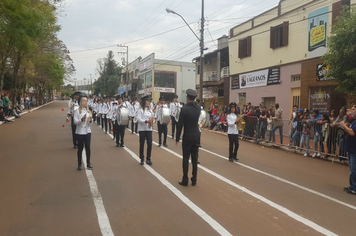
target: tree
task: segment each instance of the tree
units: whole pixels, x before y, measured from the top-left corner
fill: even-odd
[[[331,35],[328,39],[328,52],[322,57],[324,64],[330,66],[327,76],[335,78],[335,80],[338,84],[337,90],[349,94],[356,94],[356,65],[354,60],[356,59],[356,27],[355,29],[356,21],[356,8],[351,8],[345,7],[342,11],[341,16],[337,18],[337,23],[333,26],[332,30]]]

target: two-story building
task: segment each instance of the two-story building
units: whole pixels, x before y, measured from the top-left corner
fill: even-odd
[[[346,104],[345,95],[334,91],[337,85],[332,79],[323,77],[329,67],[323,64],[321,58],[327,51],[327,37],[330,36],[331,28],[340,12],[342,5],[349,5],[356,0],[281,0],[279,5],[231,29],[229,37],[230,71],[230,93],[229,100],[237,102],[241,106],[249,102],[256,106],[262,101],[267,105],[279,103],[284,112],[284,119],[288,119],[294,104],[302,108],[316,109],[328,113],[333,109],[337,110]]]
[[[195,88],[195,66],[193,63],[176,61],[165,60],[155,59],[155,54],[153,53],[148,56],[140,60],[139,66],[138,83],[138,97],[140,98],[146,95],[151,95],[154,102],[157,102],[160,96],[164,96],[167,102],[173,100],[174,95],[178,95],[178,100],[181,102],[186,102],[186,90],[189,89]]]
[[[138,78],[139,72],[140,62],[142,58],[138,56],[135,60],[128,64],[128,66],[124,68],[122,75],[122,80],[121,78],[122,83],[120,88],[118,88],[118,93],[126,93],[129,97],[133,98],[134,97],[138,97],[138,84],[139,80]]]

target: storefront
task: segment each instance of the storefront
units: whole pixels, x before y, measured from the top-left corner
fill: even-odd
[[[335,82],[333,78],[327,77],[327,73],[330,67],[324,65],[319,57],[315,59],[309,60],[302,63],[301,86],[301,108],[309,108],[311,111],[316,109],[321,113],[331,114],[330,113],[331,110],[335,110],[337,114],[341,107],[346,106],[346,98],[345,94],[336,91],[337,84]]]

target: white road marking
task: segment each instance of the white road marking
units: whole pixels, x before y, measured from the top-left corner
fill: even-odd
[[[87,178],[89,183],[90,189],[93,199],[98,219],[99,226],[101,230],[102,235],[105,236],[114,236],[107,213],[106,212],[102,198],[100,193],[94,176],[92,170],[86,168],[86,156],[85,147],[83,150],[82,156],[82,160]]]
[[[174,194],[185,204],[190,208],[206,222],[217,232],[221,235],[227,236],[232,235],[232,234],[227,231],[227,230],[211,217],[204,211],[196,205],[183,194],[169,182],[152,168],[146,164],[142,166],[147,170],[153,175],[165,186]],[[124,149],[127,152],[137,161],[140,162],[140,158],[133,152],[125,146]],[[109,137],[113,138],[113,135],[112,135],[108,133],[106,134],[110,136]]]
[[[288,184],[303,190],[334,202],[352,209],[356,211],[356,206],[346,203],[337,199],[324,194],[311,189],[300,185],[282,178],[268,173],[255,168],[241,163],[239,162],[233,162],[236,164],[244,167],[251,170],[267,176],[277,180],[284,183]],[[219,154],[213,152],[203,148],[199,148],[199,150],[201,150],[221,158],[227,160],[228,160],[228,158]],[[157,132],[156,130],[153,131]]]
[[[279,211],[282,212],[290,217],[295,220],[300,222],[305,225],[325,235],[332,236],[338,235],[321,226],[299,215],[280,205],[258,194],[253,192],[242,186],[237,184],[230,180],[222,176],[199,164],[198,167],[203,170],[215,177],[228,184],[242,191],[263,202],[274,208]],[[167,148],[163,147],[161,147],[161,148],[174,155],[182,159],[181,155]],[[152,142],[156,145],[159,145],[155,142]]]

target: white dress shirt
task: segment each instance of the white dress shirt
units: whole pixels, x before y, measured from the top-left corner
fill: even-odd
[[[174,116],[175,117],[177,110],[179,106],[179,103],[178,102],[174,102],[170,104],[170,110],[171,116]]]
[[[237,128],[237,125],[235,124],[236,120],[237,117],[235,113],[231,113],[227,116],[228,128],[228,132],[226,133],[231,134],[239,134],[239,132]]]
[[[85,109],[87,108],[83,108],[81,112],[81,114],[79,110],[81,109],[76,110],[74,114],[74,124],[76,125],[76,129],[75,133],[81,135],[85,135],[92,132],[90,126],[92,122],[88,123],[89,115],[91,114]],[[83,116],[86,115],[86,118],[83,122],[82,120]]]
[[[154,114],[152,110],[146,108],[144,112],[142,108],[141,107],[138,111],[137,119],[138,123],[138,131],[152,131],[152,125],[150,129],[149,127],[149,123],[145,123],[151,118],[154,117]]]

